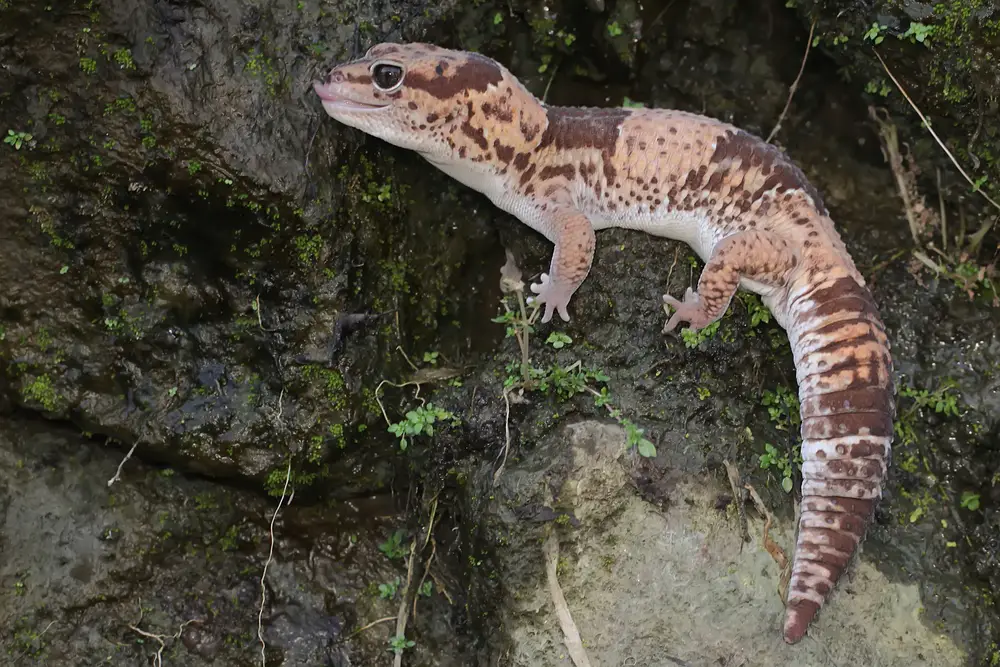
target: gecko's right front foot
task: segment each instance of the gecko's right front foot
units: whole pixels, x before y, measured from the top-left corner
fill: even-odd
[[[567,310],[568,303],[573,291],[560,282],[553,282],[547,273],[541,273],[540,282],[531,284],[530,288],[537,296],[529,298],[530,303],[544,304],[545,307],[541,322],[546,323],[550,321],[554,312],[557,311],[564,322],[570,320]]]

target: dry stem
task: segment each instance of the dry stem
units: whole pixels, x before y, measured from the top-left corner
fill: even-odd
[[[159,644],[159,648],[154,656],[152,663],[152,667],[162,667],[162,654],[166,647],[165,641],[169,639],[179,639],[185,627],[194,623],[202,623],[203,621],[199,619],[193,619],[186,621],[180,625],[177,632],[170,636],[150,633],[140,629],[137,625],[142,622],[143,611],[140,603],[140,616],[136,624],[128,624],[130,629],[144,637],[156,640]]]
[[[816,24],[816,18],[812,22],[805,51],[800,66],[798,73],[790,87],[785,105],[778,118],[777,122],[768,136],[765,142],[770,143],[780,129],[783,121],[790,107],[792,100],[804,71],[807,60],[813,39],[814,31]]]
[[[969,176],[945,144],[938,136],[931,126],[930,122],[917,106],[893,74],[877,50],[872,49],[888,75],[904,98],[914,110],[920,118],[924,126],[972,188],[988,201],[995,208],[1000,211],[1000,205],[987,194],[982,188],[978,187],[971,177]]]
[[[543,546],[543,553],[545,558],[548,586],[564,637],[564,641],[571,658],[576,667],[590,667],[590,663],[584,648],[576,625],[573,620],[557,578],[557,570],[559,547],[558,539],[553,531],[549,531]]]
[[[263,637],[262,619],[266,600],[266,587],[265,582],[267,570],[272,561],[274,549],[274,525],[279,512],[285,500],[288,487],[290,482],[291,468],[291,458],[289,458],[285,481],[280,499],[271,519],[269,529],[270,544],[268,556],[265,562],[260,580],[261,588],[261,599],[258,617],[258,625],[257,632],[261,647],[261,663],[262,667],[266,667],[266,644]]]

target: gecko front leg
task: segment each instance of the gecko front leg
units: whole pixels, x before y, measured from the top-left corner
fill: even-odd
[[[797,255],[785,239],[770,232],[751,230],[727,236],[717,243],[700,277],[697,293],[688,287],[683,302],[667,294],[663,294],[663,302],[676,310],[665,325],[663,333],[671,332],[682,320],[688,322],[691,329],[696,331],[718,320],[727,310],[742,277],[767,285],[778,286],[785,284],[789,273],[797,264]]]
[[[554,312],[558,312],[563,321],[569,321],[567,307],[569,300],[585,279],[591,267],[595,248],[595,234],[591,223],[588,218],[578,211],[568,207],[549,205],[546,209],[538,211],[538,224],[532,226],[541,231],[554,245],[549,271],[541,274],[539,283],[532,284],[530,288],[535,295],[533,301],[545,306],[541,322],[546,323],[550,321]]]

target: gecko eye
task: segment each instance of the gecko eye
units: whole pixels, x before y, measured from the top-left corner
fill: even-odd
[[[376,87],[382,90],[390,90],[399,84],[402,78],[403,72],[402,68],[398,66],[389,64],[376,64],[372,69],[372,79]]]

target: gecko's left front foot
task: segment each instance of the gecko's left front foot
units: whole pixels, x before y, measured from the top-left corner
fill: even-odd
[[[683,302],[667,294],[663,294],[663,302],[675,310],[673,314],[664,326],[662,333],[668,333],[672,331],[682,322],[687,321],[691,329],[695,331],[703,328],[711,323],[711,319],[706,313],[702,302],[698,294],[689,287],[686,291]]]
[[[564,322],[570,320],[567,310],[568,303],[573,291],[560,281],[553,281],[547,273],[541,273],[540,282],[531,284],[530,288],[537,296],[529,298],[529,303],[537,303],[544,306],[544,311],[541,323],[548,323],[556,311]]]

